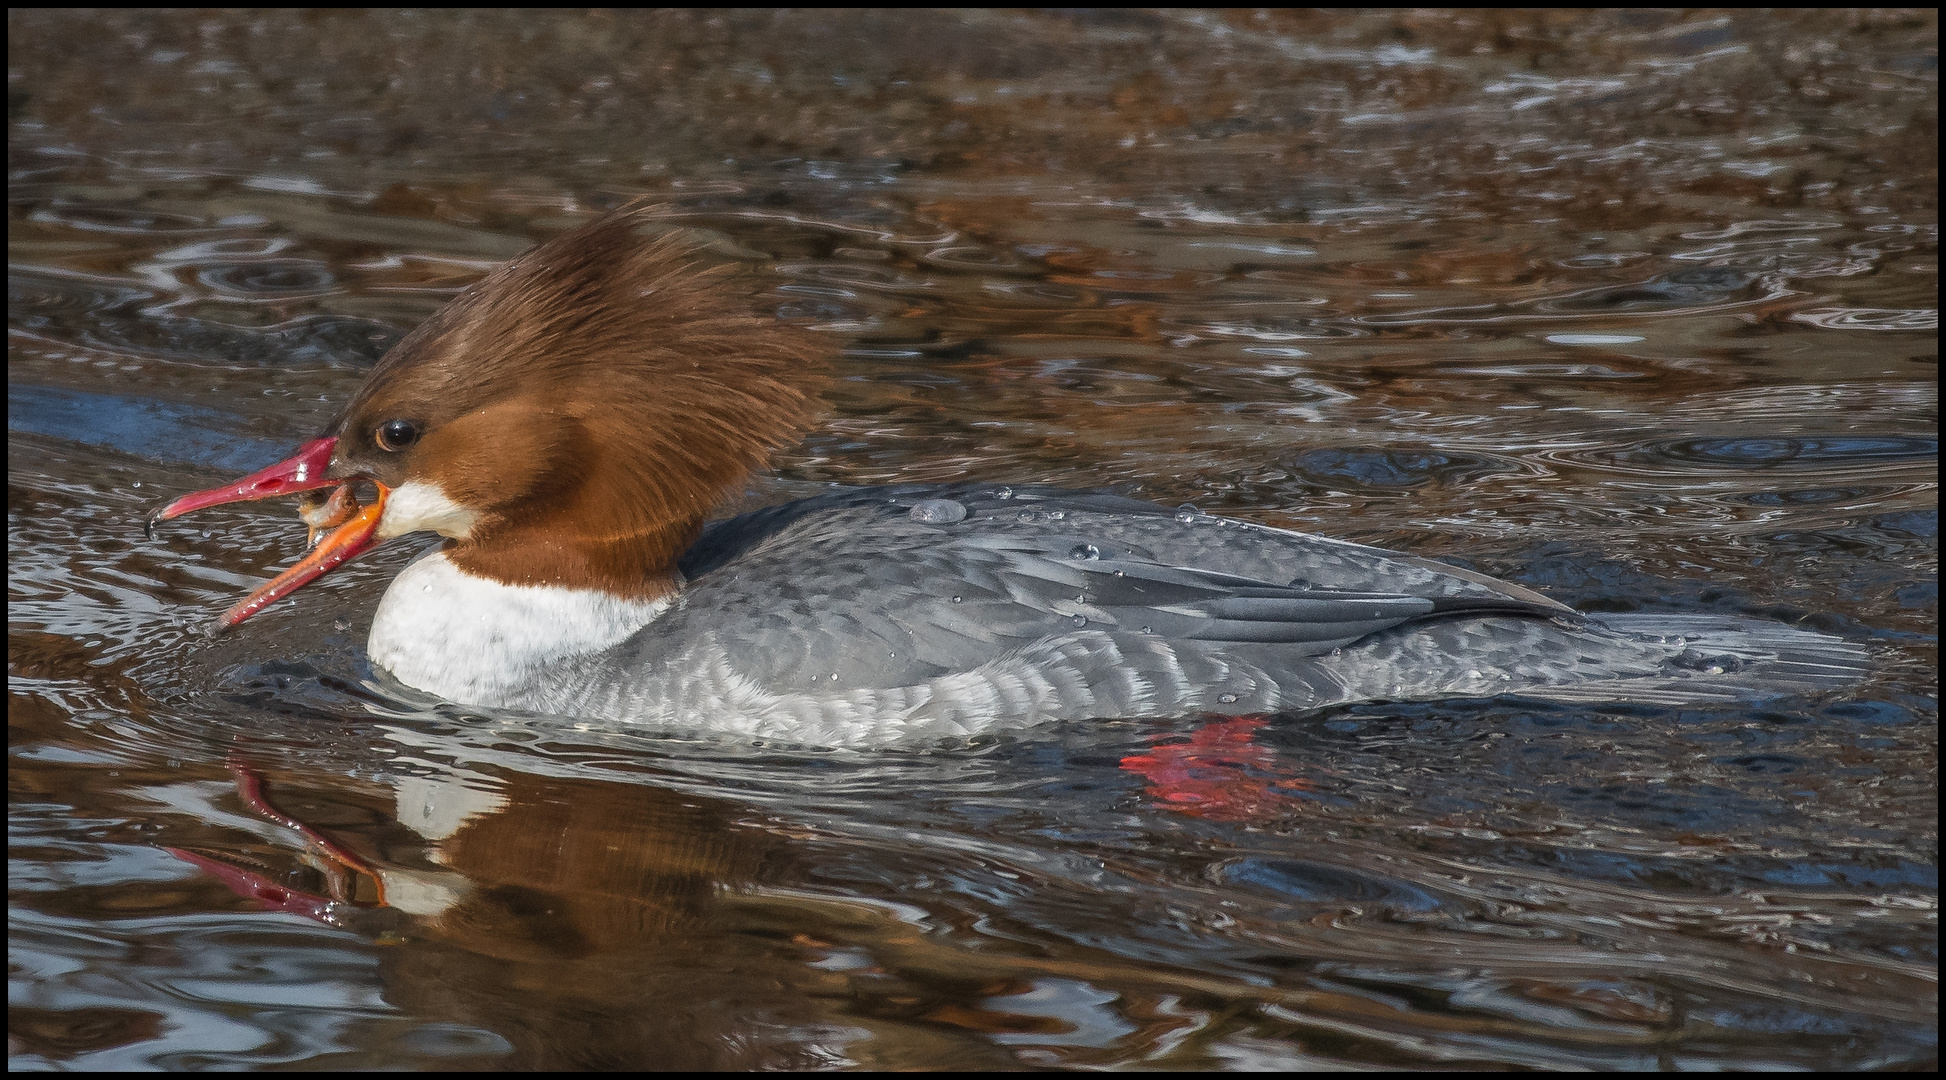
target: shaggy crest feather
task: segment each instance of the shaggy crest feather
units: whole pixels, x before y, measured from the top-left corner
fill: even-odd
[[[698,270],[695,245],[641,234],[645,208],[631,206],[542,244],[466,290],[386,354],[338,423],[341,469],[391,483],[417,465],[449,498],[481,511],[473,534],[448,546],[452,561],[472,572],[514,584],[579,581],[636,595],[656,595],[673,587],[667,572],[715,506],[775,449],[796,440],[816,419],[829,349],[809,333],[754,314],[751,292],[728,267]],[[424,435],[405,453],[387,452],[376,443],[378,429],[395,418],[411,421]]]

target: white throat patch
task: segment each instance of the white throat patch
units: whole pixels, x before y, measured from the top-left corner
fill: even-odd
[[[467,538],[478,518],[477,512],[464,507],[450,499],[436,484],[412,480],[390,491],[377,531],[377,538],[388,539],[419,531],[429,531],[455,539]]]

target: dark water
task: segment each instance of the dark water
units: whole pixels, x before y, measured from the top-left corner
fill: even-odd
[[[16,1068],[373,1067],[1926,1067],[1937,1038],[1937,25],[1933,14],[241,14],[9,13],[9,1065]],[[829,421],[751,489],[755,498],[849,483],[966,479],[1098,487],[1455,560],[1596,611],[1664,610],[1772,617],[1875,643],[1879,670],[1847,693],[1687,709],[1566,707],[1512,699],[1364,706],[1271,721],[1079,724],[957,752],[820,753],[402,706],[369,689],[361,642],[376,595],[411,545],[367,558],[217,643],[199,627],[303,546],[287,506],[225,507],[143,539],[141,517],[162,498],[271,462],[321,426],[384,347],[501,259],[637,194],[660,199],[669,224],[772,276],[779,313],[814,323],[847,346]]]

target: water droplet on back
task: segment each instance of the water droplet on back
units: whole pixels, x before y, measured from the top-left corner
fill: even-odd
[[[1078,544],[1071,548],[1068,554],[1071,559],[1090,561],[1100,560],[1101,555],[1100,550],[1093,544]]]
[[[929,499],[917,502],[911,508],[908,515],[914,521],[931,524],[951,524],[965,519],[968,515],[968,510],[963,504],[951,499]]]

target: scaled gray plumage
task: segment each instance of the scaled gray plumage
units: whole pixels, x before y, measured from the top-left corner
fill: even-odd
[[[1048,489],[958,485],[849,490],[754,512],[712,525],[680,562],[688,583],[669,610],[617,647],[550,669],[518,705],[538,710],[679,729],[717,728],[800,743],[863,744],[953,738],[1048,721],[1108,717],[1289,712],[1351,702],[1522,694],[1582,701],[1681,701],[1836,688],[1856,679],[1867,663],[1864,649],[1829,636],[1769,623],[1682,615],[1582,616],[1529,590],[1442,564],[1388,551],[1109,496]]]

